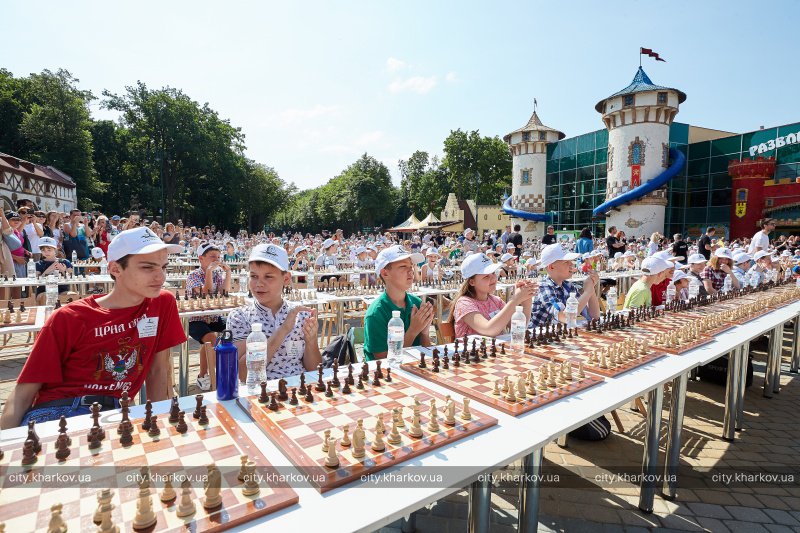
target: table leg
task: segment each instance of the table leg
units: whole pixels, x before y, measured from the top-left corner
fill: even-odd
[[[773,391],[775,394],[780,393],[780,388],[781,368],[783,348],[784,328],[784,324],[782,323],[775,329],[775,338],[773,344],[773,368],[772,377]]]
[[[489,531],[490,519],[491,489],[490,482],[487,475],[477,480],[470,485],[469,491],[468,520],[469,524],[468,529],[469,533],[481,533]]]
[[[179,355],[179,393],[181,397],[188,395],[189,363],[188,318],[181,318],[182,324],[187,336],[187,341],[181,344]]]
[[[790,373],[797,373],[800,368],[800,318],[800,317],[795,317],[793,325],[793,333],[791,347],[791,358]]]
[[[672,501],[676,497],[677,477],[679,465],[682,427],[687,386],[688,374],[685,373],[675,378],[672,383],[672,390],[670,407],[668,437],[665,470],[664,468],[665,479],[662,490],[663,497]]]
[[[336,327],[337,335],[342,335],[344,327],[344,308],[346,302],[342,301],[337,302],[336,321]]]
[[[414,533],[416,530],[416,512],[412,512],[410,515],[406,516],[401,519],[401,533]]]
[[[736,348],[728,354],[728,365],[727,380],[725,396],[725,405],[723,431],[722,439],[733,442],[734,438],[735,421],[734,420],[737,409],[736,401],[738,397],[738,390],[740,381],[739,372],[739,366],[740,358],[736,356]]]
[[[520,485],[519,500],[518,526],[517,531],[520,533],[536,533],[538,530],[538,518],[541,468],[543,453],[543,448],[537,448],[523,458],[523,478]]]
[[[739,385],[737,393],[736,406],[735,431],[741,431],[743,427],[743,417],[744,395],[746,385],[747,371],[747,363],[749,355],[749,341],[737,348],[738,355]]]
[[[648,408],[646,432],[645,438],[642,471],[643,476],[640,488],[640,494],[639,509],[646,513],[652,513],[658,472],[659,441],[663,398],[663,386],[658,386],[648,392]]]
[[[443,319],[443,294],[436,294],[436,311],[435,324],[441,324]]]

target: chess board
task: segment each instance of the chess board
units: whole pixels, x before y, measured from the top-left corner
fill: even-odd
[[[313,390],[314,401],[308,402],[298,394],[299,402],[295,407],[286,402],[279,402],[279,410],[272,411],[255,396],[241,397],[236,401],[264,432],[303,473],[307,475],[310,483],[322,493],[347,484],[364,475],[377,472],[446,445],[495,425],[497,420],[470,407],[472,419],[461,420],[462,404],[457,404],[454,426],[446,425],[440,410],[439,417],[439,432],[428,431],[430,400],[435,399],[439,409],[444,406],[444,397],[426,388],[393,375],[391,383],[382,379],[380,387],[372,385],[372,378],[364,383],[363,391],[351,386],[351,394],[343,394],[340,389],[333,388],[333,397],[327,397],[321,392]],[[338,440],[336,444],[340,465],[334,469],[325,466],[326,453],[322,451],[324,431],[331,430],[331,438],[342,439],[344,426],[349,425],[349,435],[356,428],[358,420],[362,420],[366,432],[365,457],[353,458],[353,445],[343,448]],[[399,428],[402,440],[401,444],[392,444],[384,437],[385,451],[372,451],[371,444],[374,440],[374,430],[378,417],[383,417],[387,436],[392,428],[392,408],[401,408],[406,427]],[[420,422],[423,436],[416,438],[408,434],[415,399],[420,402]],[[343,385],[344,379],[343,369],[338,374]]]
[[[177,303],[179,312],[191,312],[230,309],[239,307],[245,304],[245,298],[242,296],[231,296],[223,297],[219,297],[199,298],[193,298],[187,299],[183,298],[177,299]]]
[[[653,342],[657,335],[662,334],[668,335],[678,328],[686,325],[691,319],[686,316],[674,316],[673,313],[666,316],[638,322],[632,326],[621,329],[601,332],[581,332],[581,335],[593,335],[602,336],[617,342],[630,339],[641,340],[646,340],[652,345],[650,349],[675,355],[679,355],[698,347],[714,341],[714,336],[702,334],[691,342],[684,343],[677,347],[669,347]]]
[[[420,368],[418,363],[403,363],[402,369],[506,413],[515,416],[523,414],[602,382],[602,378],[588,374],[583,378],[574,377],[572,381],[558,384],[554,387],[549,387],[545,390],[538,389],[536,395],[529,395],[524,399],[518,398],[513,402],[508,401],[503,394],[494,395],[495,381],[516,378],[521,374],[531,371],[535,373],[550,362],[537,356],[523,355],[509,349],[505,356],[500,353],[500,343],[498,343],[496,356],[483,359],[478,363],[462,364],[456,368],[451,359],[448,370],[440,367],[438,372],[433,372],[430,355],[426,354],[426,368]],[[455,345],[449,344],[447,350],[451,353]],[[443,356],[443,346],[439,348]]]
[[[581,331],[578,337],[567,338],[555,343],[525,348],[524,352],[528,355],[533,355],[558,362],[571,362],[577,365],[582,362],[586,371],[608,377],[615,377],[632,369],[660,358],[666,355],[663,351],[650,347],[645,354],[637,354],[637,357],[604,368],[597,362],[593,362],[589,356],[593,353],[601,351],[620,341],[606,335],[598,335]],[[506,347],[507,352],[519,353]]]
[[[139,467],[147,465],[152,475],[174,473],[193,476],[192,494],[196,509],[195,514],[182,519],[176,515],[177,504],[181,497],[180,483],[175,483],[177,499],[164,503],[158,498],[163,484],[153,484],[151,489],[153,506],[158,522],[147,531],[185,531],[208,532],[222,531],[297,503],[298,495],[288,487],[267,487],[262,481],[259,494],[249,497],[243,496],[237,468],[241,466],[240,455],[245,454],[256,463],[259,473],[269,473],[273,468],[221,404],[209,404],[207,408],[209,423],[203,427],[187,411],[186,416],[188,431],[181,435],[164,415],[158,415],[161,435],[152,438],[141,427],[141,419],[134,420],[133,443],[125,448],[120,443],[115,424],[103,425],[106,436],[100,448],[93,450],[88,449],[88,430],[67,432],[72,439],[71,453],[65,461],[58,461],[55,456],[55,436],[41,439],[42,450],[36,462],[28,467],[29,475],[74,472],[84,472],[92,477],[88,484],[76,485],[12,481],[9,473],[21,471],[22,445],[6,448],[0,466],[7,475],[0,479],[0,523],[4,522],[7,532],[46,531],[51,514],[50,506],[56,503],[63,504],[62,516],[71,532],[96,531],[93,516],[97,506],[97,492],[102,488],[111,488],[114,493],[112,518],[121,531],[132,531],[139,491],[136,480],[128,481],[128,475],[139,472]],[[205,490],[198,479],[212,462],[218,466],[223,476],[221,507],[208,511],[201,505]]]
[[[7,311],[0,312],[0,328],[6,327],[30,325],[35,325],[38,307],[29,307],[20,313],[20,317],[17,321],[16,312],[10,313],[6,316]],[[6,317],[10,321],[6,322]]]

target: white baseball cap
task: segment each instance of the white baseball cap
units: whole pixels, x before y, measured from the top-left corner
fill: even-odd
[[[325,250],[332,246],[339,243],[331,238],[327,238],[323,243],[321,247],[322,250]]]
[[[471,255],[463,261],[461,268],[462,278],[467,279],[477,275],[491,274],[503,267],[502,263],[493,263],[491,259],[485,254],[479,253]]]
[[[736,254],[733,256],[734,264],[740,264],[752,260],[752,256],[745,252],[740,252]]]
[[[555,243],[545,246],[541,253],[539,266],[540,270],[545,268],[556,261],[563,260],[573,261],[581,256],[577,253],[566,253],[559,243]]]
[[[729,249],[722,247],[724,248],[719,248],[715,250],[714,255],[719,258],[725,258],[730,259],[732,262],[734,258],[733,255]]]
[[[781,257],[791,257],[792,255],[790,251],[789,250],[785,250],[781,253]]]
[[[203,243],[198,246],[197,251],[197,255],[200,256],[204,255],[206,252],[214,250],[221,251],[219,247],[215,244],[208,242],[210,243]]]
[[[50,237],[41,237],[39,240],[39,247],[48,247],[57,248],[57,245],[55,239]]]
[[[428,248],[425,255],[428,256],[437,256],[441,257],[438,251],[435,247],[432,247]]]
[[[375,259],[376,274],[380,275],[381,271],[389,264],[408,258],[410,258],[413,264],[419,263],[425,260],[425,257],[420,253],[413,252],[415,253],[408,252],[400,245],[396,245],[383,249]]]
[[[294,251],[294,255],[296,256],[303,252],[308,250],[308,247],[304,245],[299,245],[301,246],[296,247]]]
[[[680,261],[686,258],[683,256],[673,256],[670,250],[664,250],[659,252],[654,253],[652,257],[656,257],[663,260],[668,261]]]
[[[91,253],[92,257],[99,260],[106,256],[102,249],[98,247],[94,247],[93,249],[92,247]],[[40,245],[41,247],[41,242]]]
[[[676,270],[672,277],[672,283],[675,283],[683,279],[687,279],[689,276],[685,273],[679,270]]]
[[[701,254],[697,253],[689,256],[688,261],[690,265],[694,264],[705,263],[707,262],[707,259]]]
[[[505,262],[515,257],[515,255],[509,253],[505,253],[500,257],[500,261],[504,263]]]
[[[771,253],[767,251],[763,250],[758,250],[753,256],[753,260],[757,261],[764,257],[771,256]]]
[[[109,261],[116,261],[128,255],[138,255],[147,254],[166,249],[168,253],[178,253],[183,251],[183,247],[176,244],[166,244],[154,233],[148,227],[140,227],[120,232],[115,236],[109,245],[107,257]]]
[[[509,242],[506,246],[506,249],[514,249],[517,247],[514,244]]]
[[[641,269],[645,274],[650,275],[658,274],[673,267],[673,266],[670,262],[653,255],[643,260],[641,264]]]
[[[465,237],[468,233],[470,233],[474,234],[476,232],[471,228],[467,228],[466,230],[465,228],[463,235],[464,234]]]
[[[248,263],[255,262],[265,262],[271,264],[284,272],[289,270],[287,251],[283,247],[273,244],[260,244],[253,248],[248,259]]]
[[[360,255],[361,253],[365,253],[367,252],[367,248],[364,246],[357,246],[354,251],[356,255]]]

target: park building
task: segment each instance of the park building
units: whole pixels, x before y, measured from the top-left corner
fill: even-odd
[[[54,167],[35,164],[13,156],[0,152],[0,197],[2,201],[4,211],[15,209],[18,200],[23,199],[32,201],[36,209],[46,211],[68,212],[77,206],[77,191],[75,182],[70,176]]]
[[[613,225],[625,231],[627,236],[648,236],[655,231],[671,235],[677,233],[698,237],[709,224],[718,228],[718,233],[732,238],[753,236],[761,219],[768,217],[777,219],[777,233],[800,233],[800,123],[791,123],[740,133],[719,130],[677,121],[680,105],[688,96],[680,89],[655,84],[640,66],[629,85],[598,102],[595,107],[602,129],[569,137],[555,128],[544,124],[535,109],[526,125],[504,136],[513,157],[512,193],[503,206],[515,223],[520,223],[525,237],[540,237],[550,222],[559,230],[579,231],[589,226],[597,237],[604,235],[607,227]]]

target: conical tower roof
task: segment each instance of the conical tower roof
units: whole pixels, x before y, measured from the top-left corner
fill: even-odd
[[[596,104],[595,109],[602,114],[602,106],[605,101],[615,97],[650,91],[674,91],[678,93],[679,97],[679,103],[686,101],[686,94],[678,89],[656,85],[652,81],[640,65],[631,83],[623,89],[605,98]]]
[[[504,136],[504,141],[509,142],[513,133],[524,132],[551,131],[557,133],[559,140],[564,138],[565,134],[562,132],[544,125],[537,114],[535,109],[526,125],[513,131],[510,133]]]

